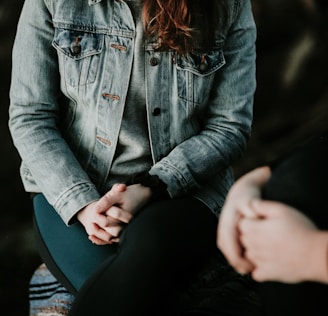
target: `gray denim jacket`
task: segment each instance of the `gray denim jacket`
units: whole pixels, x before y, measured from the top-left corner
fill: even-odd
[[[92,201],[96,200],[109,189],[106,184],[116,148],[132,67],[135,35],[135,24],[128,5],[122,0],[26,0],[18,26],[13,52],[10,116],[9,124],[14,142],[22,159],[21,174],[25,189],[29,192],[42,192],[67,224],[80,209]],[[216,44],[212,50],[204,52],[208,70],[201,72],[199,68],[201,55],[176,56],[173,51],[163,52],[155,51],[152,42],[145,43],[145,77],[148,123],[153,164],[150,172],[157,175],[167,184],[170,195],[176,197],[189,193],[201,200],[217,215],[220,211],[226,194],[233,181],[230,164],[242,154],[251,130],[253,97],[255,88],[255,51],[256,29],[252,14],[250,0],[227,0],[228,19],[226,27],[216,33]]]

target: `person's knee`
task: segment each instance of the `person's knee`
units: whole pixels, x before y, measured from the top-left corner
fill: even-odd
[[[139,214],[136,217],[127,227],[121,238],[121,248],[130,252],[137,251],[137,255],[151,258],[156,257],[168,263],[171,261],[177,264],[186,260],[196,260],[208,254],[212,251],[216,250],[216,232],[217,220],[213,214],[203,205],[199,202],[194,200],[186,203],[182,201],[173,201],[165,203],[159,203]]]

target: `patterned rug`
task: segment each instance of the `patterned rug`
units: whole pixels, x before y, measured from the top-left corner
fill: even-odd
[[[185,315],[198,315],[225,316],[262,316],[260,301],[257,294],[256,285],[249,277],[237,274],[230,266],[222,265],[221,258],[216,258],[207,266],[189,287],[178,293],[179,303]],[[29,290],[30,316],[66,316],[74,300],[74,296],[69,293],[55,278],[43,263],[34,273],[30,281]]]
[[[58,316],[67,315],[74,298],[54,277],[47,268],[45,264],[42,264],[34,273],[31,279],[29,287],[30,316]]]

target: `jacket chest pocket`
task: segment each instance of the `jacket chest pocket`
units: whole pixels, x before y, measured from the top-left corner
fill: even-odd
[[[58,53],[61,73],[64,78],[66,83],[71,86],[74,87],[93,83],[95,81],[99,66],[100,58],[100,54],[103,48],[104,36],[105,35],[88,32],[56,28],[54,39],[52,44],[56,49]]]
[[[206,102],[208,99],[210,91],[212,87],[213,81],[215,74],[225,63],[224,56],[222,50],[214,50],[203,53],[195,54],[191,53],[185,56],[178,55],[176,60],[177,66],[178,95],[180,98],[196,104],[200,104]]]

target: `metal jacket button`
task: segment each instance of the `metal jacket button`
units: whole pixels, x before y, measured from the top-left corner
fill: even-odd
[[[79,42],[79,38],[77,36],[75,40],[75,41],[71,48],[71,52],[73,56],[78,56],[81,52],[81,46]]]
[[[208,65],[205,63],[201,63],[199,67],[199,71],[202,73],[206,72],[208,69]]]
[[[205,54],[202,54],[201,58],[201,62],[199,66],[199,71],[202,73],[206,72],[208,69],[209,68],[205,58]]]
[[[157,66],[159,62],[158,59],[159,58],[153,57],[150,59],[150,65],[153,66]]]
[[[161,111],[161,109],[157,107],[153,109],[152,112],[153,115],[156,116],[160,115]]]
[[[72,48],[72,55],[74,56],[78,56],[81,52],[81,46],[79,45],[73,45]]]

